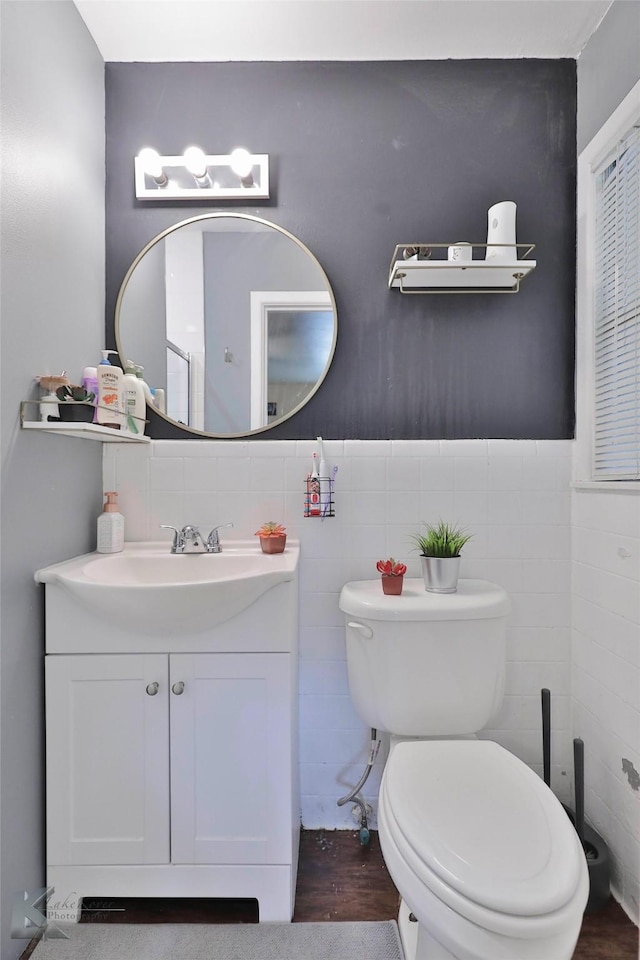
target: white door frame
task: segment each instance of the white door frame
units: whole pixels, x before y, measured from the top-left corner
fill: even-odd
[[[333,304],[328,291],[250,291],[251,339],[250,351],[251,357],[251,384],[250,429],[254,430],[267,425],[266,414],[268,380],[267,363],[268,359],[267,340],[267,319],[269,310],[281,308],[292,310],[316,310],[322,308],[333,310]]]

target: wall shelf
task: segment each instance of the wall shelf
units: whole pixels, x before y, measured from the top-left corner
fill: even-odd
[[[461,245],[452,243],[402,244],[396,246],[391,262],[388,283],[389,289],[397,289],[406,294],[519,293],[521,280],[535,269],[537,261],[525,258],[536,248],[534,244],[493,245],[489,244],[470,244],[473,254],[477,249],[483,251],[483,258],[453,261],[442,258],[442,252],[446,256],[448,247]],[[484,259],[484,252],[493,246],[514,246],[514,256],[512,260]],[[433,254],[424,260],[415,256],[404,260],[404,253],[408,248],[429,249]]]
[[[67,423],[61,422],[52,422],[48,423],[32,421],[24,421],[21,425],[23,429],[33,430],[86,439],[96,440],[104,442],[135,443],[149,443],[151,438],[144,436],[137,436],[124,431],[119,431],[97,424],[71,422]]]
[[[67,436],[104,442],[133,443],[151,443],[150,438],[143,435],[136,435],[125,431],[115,430],[99,424],[80,422],[63,422],[59,421],[49,422],[34,421],[25,419],[25,406],[35,403],[31,401],[22,401],[20,407],[20,424],[22,429],[38,431]]]

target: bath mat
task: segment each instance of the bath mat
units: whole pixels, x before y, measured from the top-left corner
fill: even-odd
[[[59,925],[70,938],[42,940],[32,954],[33,960],[404,960],[396,921],[379,922],[275,923],[251,924],[85,924]]]

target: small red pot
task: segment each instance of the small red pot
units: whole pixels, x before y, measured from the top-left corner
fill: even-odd
[[[387,595],[401,595],[403,587],[403,576],[384,575],[384,573],[381,578],[383,593]]]
[[[286,543],[286,533],[285,535],[270,537],[260,537],[260,543],[263,554],[278,554],[284,552]]]

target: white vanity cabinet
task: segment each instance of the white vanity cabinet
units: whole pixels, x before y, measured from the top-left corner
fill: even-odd
[[[47,732],[47,856],[50,864],[73,865],[170,863],[168,656],[126,654],[122,655],[76,655],[46,656],[45,681]],[[159,690],[154,697],[147,693],[155,682]]]
[[[296,741],[297,659],[297,580],[275,584],[236,617],[190,637],[137,637],[115,624],[94,624],[88,642],[74,628],[72,598],[59,583],[46,581],[45,601],[49,651],[45,657],[47,749],[47,883],[55,889],[54,902],[80,905],[81,898],[152,897],[257,898],[261,921],[289,921],[293,912],[299,836]],[[86,629],[88,613],[85,607],[79,618]]]

